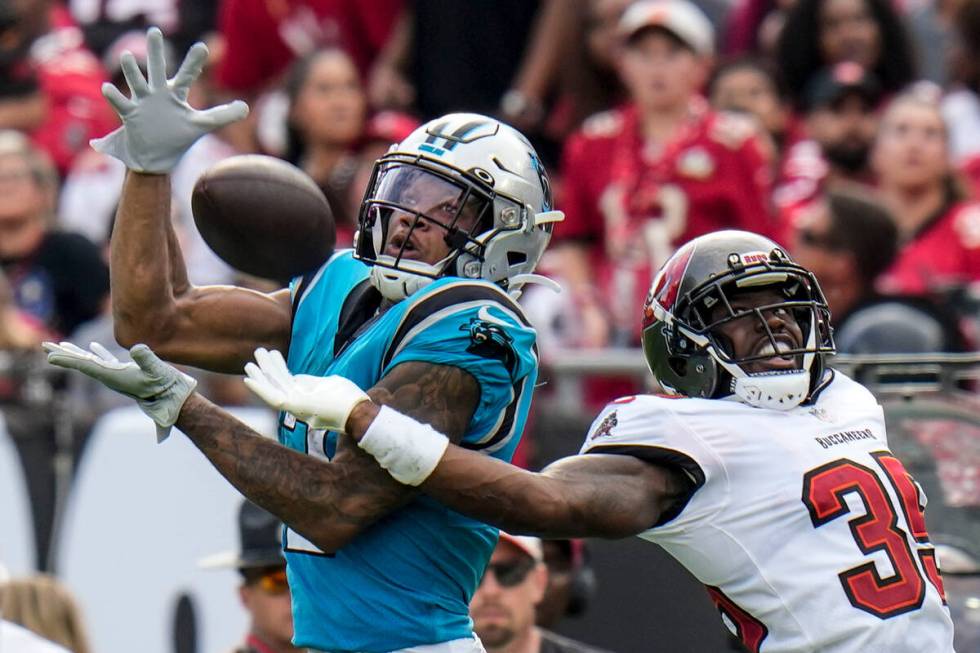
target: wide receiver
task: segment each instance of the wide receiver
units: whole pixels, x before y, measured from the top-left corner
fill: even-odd
[[[429,423],[466,448],[508,461],[521,437],[537,373],[535,335],[512,297],[532,272],[562,214],[552,210],[548,180],[529,141],[511,128],[483,115],[452,114],[422,126],[378,161],[360,212],[356,251],[340,250],[318,270],[292,282],[290,289],[267,295],[236,287],[191,287],[169,218],[169,172],[178,158],[201,134],[243,116],[247,108],[239,103],[198,112],[186,104],[187,89],[200,72],[208,51],[195,44],[172,81],[166,79],[160,31],[149,32],[148,80],[141,75],[131,55],[121,58],[132,97],[108,85],[103,91],[122,119],[123,127],[94,145],[128,164],[128,172],[112,239],[112,298],[117,340],[124,344],[147,343],[167,359],[207,369],[238,372],[258,347],[288,352],[289,371],[311,375],[341,375],[367,389],[375,401]],[[118,362],[96,345],[91,354],[71,345],[46,343],[50,362],[79,369],[134,398],[164,432],[175,423],[240,492],[287,523],[284,543],[293,598],[295,644],[325,651],[468,653],[483,649],[473,634],[467,606],[496,543],[496,529],[459,514],[393,479],[348,438],[319,420],[281,413],[279,444],[261,437],[193,392],[193,382],[155,357],[145,344],[132,347],[134,362]],[[279,353],[258,349],[263,367],[287,366]]]
[[[560,460],[536,475],[453,446],[432,428],[370,401],[343,379],[325,378],[307,385],[269,369],[251,368],[250,386],[269,402],[301,415],[315,415],[344,429],[400,481],[417,486],[450,508],[511,531],[559,537],[638,535],[663,547],[704,583],[725,620],[750,651],[844,653],[949,653],[954,637],[935,554],[925,527],[922,490],[888,449],[882,410],[868,390],[823,364],[833,349],[827,305],[812,274],[796,264],[772,241],[747,232],[723,231],[697,238],[682,247],[657,274],[644,308],[644,347],[649,366],[671,396],[630,396],[611,402],[596,418],[579,455]]]

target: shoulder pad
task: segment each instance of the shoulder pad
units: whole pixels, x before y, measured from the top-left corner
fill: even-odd
[[[709,128],[709,136],[712,140],[721,144],[730,149],[738,149],[747,141],[757,134],[757,126],[754,119],[730,112],[718,112]]]
[[[597,138],[614,136],[620,132],[623,122],[621,111],[613,109],[594,114],[586,119],[583,123],[581,129],[582,135],[588,138]]]

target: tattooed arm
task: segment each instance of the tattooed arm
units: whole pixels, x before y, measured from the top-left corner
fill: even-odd
[[[201,396],[194,393],[184,404],[177,425],[205,455],[222,475],[244,495],[275,515],[326,553],[334,552],[379,518],[410,501],[419,491],[396,482],[348,437],[341,436],[335,458],[329,462],[287,448],[258,434]],[[407,361],[395,367],[368,392],[374,403],[386,405],[433,426],[457,442],[461,440],[479,399],[479,384],[469,373],[455,367]]]
[[[538,473],[529,472],[495,459],[455,446],[449,446],[433,472],[420,486],[423,491],[453,510],[513,533],[532,534],[550,538],[595,537],[617,538],[637,534],[652,527],[662,515],[690,492],[691,484],[679,470],[653,464],[629,455],[611,454],[587,454],[568,457],[557,461]],[[348,421],[347,430],[355,440],[362,437],[380,408],[368,401],[355,408]]]

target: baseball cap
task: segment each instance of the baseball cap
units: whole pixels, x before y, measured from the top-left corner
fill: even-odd
[[[877,104],[882,95],[882,87],[876,76],[855,62],[843,62],[834,66],[823,69],[814,74],[805,87],[803,95],[804,107],[807,111],[832,105],[851,93],[859,94],[872,105]]]
[[[642,30],[648,28],[661,28],[671,33],[694,51],[697,55],[709,56],[714,54],[714,29],[705,14],[694,4],[685,0],[641,0],[630,5],[623,14],[619,22],[618,30],[622,38],[628,40]]]
[[[509,543],[530,557],[536,562],[543,562],[544,558],[541,540],[537,537],[512,535],[503,531],[499,532],[499,541]]]
[[[225,551],[208,556],[197,563],[200,568],[233,568],[244,569],[276,566],[286,564],[281,549],[281,535],[282,523],[278,518],[246,499],[239,509],[238,521],[240,538],[240,551]]]

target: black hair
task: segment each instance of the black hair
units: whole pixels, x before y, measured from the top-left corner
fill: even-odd
[[[837,247],[853,255],[862,284],[868,287],[893,263],[898,251],[898,231],[893,215],[883,204],[866,191],[849,187],[838,187],[827,192],[825,200],[828,209],[830,226],[829,234]]]
[[[730,73],[745,70],[756,72],[767,78],[779,99],[784,100],[788,98],[788,90],[780,71],[773,63],[766,59],[751,55],[740,55],[723,61],[714,67],[707,84],[707,93],[709,97],[713,94],[715,87],[721,78]]]
[[[779,63],[788,89],[793,100],[799,105],[806,84],[814,74],[832,62],[824,61],[820,48],[820,11],[825,0],[801,0],[789,11],[776,46],[776,59]],[[880,32],[880,58],[871,71],[878,77],[886,94],[897,92],[916,78],[916,61],[911,40],[901,18],[893,7],[890,0],[862,0],[870,12]]]

